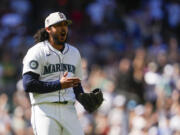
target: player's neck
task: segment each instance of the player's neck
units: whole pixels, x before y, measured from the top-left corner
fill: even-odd
[[[52,40],[49,40],[50,43],[53,47],[54,48],[62,52],[64,48],[64,45],[62,44],[57,44],[59,45],[55,44]]]

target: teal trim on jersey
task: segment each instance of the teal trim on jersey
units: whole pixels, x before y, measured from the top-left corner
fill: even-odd
[[[44,66],[44,70],[43,75],[44,75],[56,72],[62,71],[66,71],[70,72],[75,73],[75,66],[74,65],[66,64],[61,64],[63,63],[59,64],[60,63],[56,64],[50,64],[46,66]]]
[[[65,46],[66,51],[65,49],[63,55],[65,55],[69,50],[69,45],[67,44],[64,45],[67,46],[67,50]]]

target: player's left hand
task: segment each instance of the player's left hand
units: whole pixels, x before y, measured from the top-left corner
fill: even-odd
[[[78,101],[82,104],[86,111],[89,111],[87,112],[91,113],[95,111],[99,108],[103,101],[104,100],[102,91],[98,88],[94,89],[92,92],[88,93],[80,93],[77,98]]]

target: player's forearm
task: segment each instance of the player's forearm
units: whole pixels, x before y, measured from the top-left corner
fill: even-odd
[[[24,74],[23,77],[23,85],[26,92],[42,93],[44,93],[53,92],[61,89],[61,85],[59,81],[60,80],[48,82],[39,81],[38,79],[39,77],[40,76],[34,73],[30,72],[31,73]]]

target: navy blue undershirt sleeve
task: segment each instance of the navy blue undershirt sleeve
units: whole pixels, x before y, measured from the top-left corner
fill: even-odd
[[[73,88],[76,98],[77,100],[77,98],[80,93],[84,93],[84,91],[80,82],[77,87],[73,87]]]
[[[61,85],[59,80],[55,81],[47,82],[39,81],[39,74],[38,74],[31,72],[27,72],[29,73],[25,73],[23,76],[23,85],[26,92],[42,93],[40,94],[46,93],[53,92],[61,89]]]

